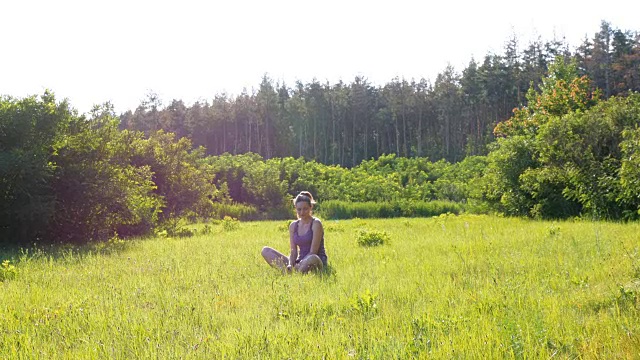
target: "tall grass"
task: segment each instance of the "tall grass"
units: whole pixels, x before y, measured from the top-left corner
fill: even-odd
[[[226,216],[244,220],[253,219],[259,216],[258,211],[256,207],[239,203],[227,203],[213,202],[211,212],[213,218],[222,219]]]
[[[226,216],[246,221],[259,220],[279,220],[291,218],[295,214],[294,209],[290,206],[285,206],[270,208],[264,211],[260,211],[256,206],[239,203],[212,203],[211,218],[216,219],[222,219]]]
[[[81,249],[63,248],[54,254],[37,250],[0,256],[15,266],[15,273],[0,281],[0,358],[323,358],[335,359],[350,358],[635,358],[640,352],[639,290],[633,286],[640,275],[639,225],[595,222],[542,222],[484,216],[441,216],[428,219],[416,219],[324,221],[330,268],[320,274],[284,275],[266,265],[258,253],[264,244],[285,251],[289,245],[284,221],[240,223],[238,227],[215,225],[209,234],[186,238],[148,239]],[[356,241],[359,230],[387,232],[391,240],[377,247],[361,247]]]
[[[335,200],[330,200],[317,204],[318,212],[324,217],[328,219],[376,218],[415,217],[430,217],[448,213],[459,214],[463,209],[462,205],[458,203],[446,201],[407,201],[385,202],[351,202]]]

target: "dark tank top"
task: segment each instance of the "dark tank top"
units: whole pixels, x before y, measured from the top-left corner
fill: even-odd
[[[298,262],[308,255],[310,253],[313,237],[313,221],[315,221],[314,217],[308,232],[302,235],[298,235],[298,227],[300,220],[295,221],[295,226],[293,238],[294,240],[294,244],[299,247],[299,254],[296,262]],[[325,266],[327,265],[327,257],[324,244],[324,235],[321,240],[319,249],[317,255],[322,261]]]

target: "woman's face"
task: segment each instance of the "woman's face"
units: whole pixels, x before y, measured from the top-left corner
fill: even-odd
[[[301,201],[297,202],[295,207],[298,218],[307,218],[311,216],[311,214],[312,206],[308,203],[304,201]]]

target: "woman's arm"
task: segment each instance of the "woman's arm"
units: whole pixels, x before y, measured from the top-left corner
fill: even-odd
[[[310,254],[314,254],[317,255],[320,248],[322,238],[323,238],[324,231],[323,233],[323,227],[321,221],[318,219],[314,219],[312,225],[313,237],[310,252]]]
[[[290,247],[289,266],[293,267],[297,258],[298,254],[297,247],[294,242],[294,233],[296,230],[296,223],[295,221],[290,224],[289,230],[290,238]]]

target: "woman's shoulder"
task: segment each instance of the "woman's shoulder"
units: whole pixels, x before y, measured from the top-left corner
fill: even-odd
[[[318,226],[322,227],[322,223],[320,219],[319,218],[313,217],[313,220],[312,227],[316,227]]]
[[[291,221],[290,226],[289,224],[289,229],[292,230],[296,228],[300,220],[298,218],[297,220]]]

